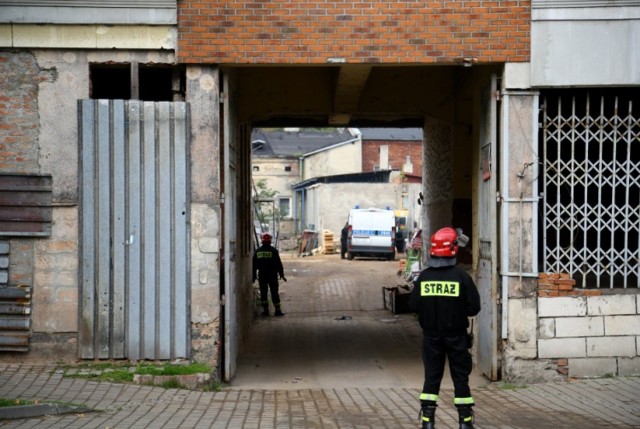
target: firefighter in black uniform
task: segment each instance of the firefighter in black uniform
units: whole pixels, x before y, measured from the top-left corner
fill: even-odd
[[[434,429],[437,401],[447,358],[455,390],[454,404],[457,408],[459,416],[459,429],[473,429],[473,400],[468,383],[472,367],[472,359],[469,351],[471,340],[466,331],[469,325],[468,317],[477,315],[480,310],[480,298],[474,281],[464,270],[456,266],[456,256],[459,246],[465,246],[469,239],[448,226],[437,231],[430,239],[430,259],[427,268],[422,271],[414,282],[414,286],[410,297],[410,309],[417,313],[420,325],[423,331],[423,359],[425,374],[425,380],[420,398],[423,429]]]
[[[259,282],[260,299],[263,309],[262,316],[269,316],[268,293],[270,289],[272,301],[275,308],[275,316],[285,316],[281,309],[281,304],[279,294],[279,288],[278,277],[286,282],[283,266],[277,249],[271,245],[272,236],[266,232],[262,237],[261,241],[261,245],[255,252],[253,256],[253,276],[252,281],[255,282],[257,278]]]

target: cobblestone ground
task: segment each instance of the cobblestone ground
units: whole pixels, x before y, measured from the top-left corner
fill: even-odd
[[[77,428],[94,429],[161,428],[279,428],[387,428],[391,429],[418,428],[419,393],[422,383],[420,348],[421,335],[414,317],[408,314],[395,315],[383,307],[382,286],[396,286],[398,261],[344,260],[334,257],[283,258],[288,283],[281,284],[285,318],[258,318],[238,359],[237,373],[229,385],[218,392],[205,392],[67,378],[52,364],[27,365],[0,361],[0,398],[71,404],[89,408],[95,411],[15,420],[0,420],[0,428]],[[490,383],[479,374],[473,374],[472,383],[478,429],[520,429],[573,428],[579,429],[640,428],[640,378],[595,379],[539,384],[515,388],[501,383]],[[437,415],[437,429],[458,429],[450,382],[444,379]]]
[[[0,427],[7,428],[234,428],[418,428],[417,390],[400,388],[375,389],[371,388],[276,390],[226,390],[219,392],[203,392],[65,378],[51,366],[0,365],[0,398],[26,399],[86,406],[96,411],[84,413],[14,420],[0,420]],[[577,428],[586,429],[615,428],[640,428],[640,408],[636,405],[640,392],[640,378],[617,378],[541,384],[507,390],[499,383],[475,390],[477,422],[477,429],[502,429]],[[451,405],[452,391],[444,390],[441,396],[441,404],[437,412],[437,428],[457,428],[455,411]]]

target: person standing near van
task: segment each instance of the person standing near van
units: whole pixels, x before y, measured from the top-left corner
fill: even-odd
[[[275,308],[274,316],[285,316],[281,309],[281,303],[279,293],[279,288],[278,277],[286,282],[283,266],[277,249],[271,245],[272,238],[270,234],[266,233],[262,235],[261,246],[254,252],[253,259],[253,273],[252,282],[259,281],[260,300],[263,308],[262,316],[269,316],[269,312],[268,293],[271,292],[271,296],[272,302]]]
[[[419,275],[415,281],[410,298],[410,309],[418,314],[419,323],[423,331],[423,358],[425,377],[423,388],[420,396],[422,425],[422,429],[434,429],[436,407],[447,358],[454,387],[454,404],[458,410],[459,420],[459,429],[473,429],[474,416],[473,411],[474,402],[469,385],[469,376],[472,370],[471,341],[467,333],[469,324],[468,317],[477,315],[480,310],[480,298],[475,283],[465,270],[456,266],[456,257],[459,246],[465,246],[468,238],[448,226],[437,231],[430,239],[430,263]]]
[[[349,227],[348,221],[347,221],[341,231],[341,259],[345,259],[345,256],[347,252],[348,231],[348,225]]]

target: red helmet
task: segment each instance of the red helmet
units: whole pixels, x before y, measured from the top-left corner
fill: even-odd
[[[458,235],[455,229],[450,227],[446,227],[439,230],[431,236],[430,243],[430,255],[437,257],[455,257],[458,251]]]
[[[272,237],[269,233],[265,233],[262,235],[262,239],[261,239],[263,243],[271,243],[272,239]]]

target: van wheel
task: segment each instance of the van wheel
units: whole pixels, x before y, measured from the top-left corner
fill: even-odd
[[[354,258],[354,254],[353,254],[350,252],[348,252],[347,255],[347,259],[349,260],[353,260]]]
[[[395,260],[395,252],[391,252],[388,256],[388,260],[391,260],[389,261]]]

